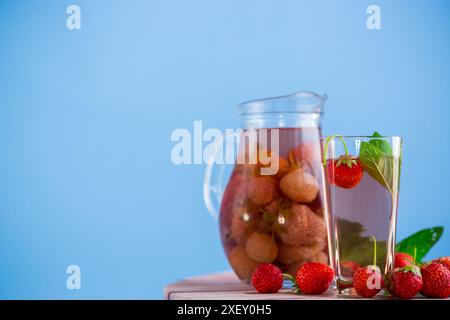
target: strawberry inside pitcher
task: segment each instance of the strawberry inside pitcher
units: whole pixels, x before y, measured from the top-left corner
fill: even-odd
[[[320,128],[316,127],[307,128],[256,129],[256,131],[268,129],[267,141],[258,140],[255,148],[245,144],[245,130],[241,140],[241,150],[238,159],[246,158],[245,163],[236,163],[222,199],[220,214],[220,227],[222,242],[229,261],[233,269],[240,279],[247,282],[258,265],[262,263],[273,263],[285,272],[294,275],[299,266],[306,262],[328,263],[326,227],[323,208],[321,151],[320,136]],[[277,141],[273,141],[270,130],[277,130]],[[263,169],[276,164],[276,170],[272,172]]]

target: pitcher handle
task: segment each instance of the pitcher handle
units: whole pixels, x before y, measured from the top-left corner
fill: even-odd
[[[223,178],[225,166],[224,161],[221,163],[217,163],[217,157],[223,146],[223,141],[219,141],[213,151],[208,158],[204,177],[203,190],[204,203],[208,211],[213,218],[218,219],[221,202],[223,194]]]

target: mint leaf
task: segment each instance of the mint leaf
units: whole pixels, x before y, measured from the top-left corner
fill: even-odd
[[[382,137],[377,131],[371,136],[374,138],[366,142],[362,142],[361,144],[359,157],[364,170],[373,178],[388,189],[391,195],[393,191],[394,177],[394,166],[398,166],[398,174],[400,174],[401,159],[394,158],[392,148],[389,142],[383,139],[376,139]]]
[[[384,155],[391,156],[392,156],[392,149],[388,141],[381,139],[372,139],[368,142],[373,145],[382,151]],[[379,133],[375,131],[372,136],[373,137],[382,137]]]
[[[438,227],[430,228],[419,231],[399,242],[396,246],[396,252],[403,252],[411,255],[412,257],[414,254],[414,248],[417,248],[416,261],[419,263],[421,263],[423,259],[429,251],[440,238],[442,235],[444,228],[441,226]]]
[[[363,225],[357,222],[339,218],[336,221],[336,227],[338,234],[339,255],[342,262],[348,261],[352,261],[364,266],[373,264],[373,242],[372,238],[363,236],[366,231]],[[382,266],[384,265],[386,257],[386,241],[377,241],[377,265]]]
[[[344,260],[348,260],[348,257],[355,246],[362,242],[363,238],[362,234],[366,231],[363,225],[358,222],[356,222],[341,218],[336,218],[336,228],[339,241],[338,240],[339,246],[340,256],[344,257]]]
[[[388,189],[390,193],[392,193],[393,171],[394,160],[393,157],[387,156],[385,155],[384,151],[375,145],[369,142],[362,142],[361,144],[359,157],[362,165],[366,172],[373,178]]]
[[[369,237],[363,237],[360,243],[353,247],[351,253],[344,257],[345,261],[353,261],[363,266],[373,265],[373,240]],[[386,251],[387,245],[385,241],[377,241],[377,248],[376,265],[385,267],[384,266],[386,260],[387,250]]]

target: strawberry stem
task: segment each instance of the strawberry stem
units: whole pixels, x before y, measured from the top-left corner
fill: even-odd
[[[293,276],[287,273],[283,273],[283,278],[286,280],[288,280],[294,283],[295,283],[295,280]]]
[[[323,156],[323,166],[326,167],[326,158],[328,153],[328,149],[329,143],[332,139],[337,138],[342,142],[345,152],[345,157],[348,158],[349,156],[349,154],[347,146],[342,135],[334,134],[334,135],[327,137],[325,141],[325,144]]]
[[[345,152],[346,158],[348,158],[349,154],[347,146],[343,138],[343,136],[339,136],[339,138],[341,141],[343,145]]]
[[[417,264],[416,263],[416,257],[417,251],[417,247],[414,247],[414,252],[413,261],[413,265]]]
[[[291,283],[292,288],[294,289],[295,293],[301,293],[301,291],[297,283],[296,282],[295,278],[291,275],[287,273],[283,273],[283,279],[286,280],[290,281]]]
[[[374,250],[373,265],[376,266],[376,262],[377,248],[376,238],[372,235],[371,237],[373,241],[374,245]]]

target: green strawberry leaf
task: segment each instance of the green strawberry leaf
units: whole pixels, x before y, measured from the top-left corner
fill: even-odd
[[[419,231],[397,243],[396,248],[396,252],[401,252],[409,254],[413,256],[414,252],[414,248],[417,248],[416,262],[421,263],[423,259],[429,251],[440,238],[443,233],[444,227],[440,226],[438,227],[430,228]]]

